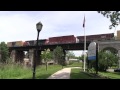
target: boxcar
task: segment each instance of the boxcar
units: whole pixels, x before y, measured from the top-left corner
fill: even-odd
[[[114,38],[114,33],[109,33],[107,34],[102,34],[94,35],[90,35],[86,36],[86,41],[90,42],[96,40],[96,41],[105,40],[110,40]],[[84,36],[77,36],[77,37],[79,40],[79,42],[83,42],[84,40]]]
[[[73,36],[75,35],[70,35],[68,36],[64,36],[54,37],[50,37],[49,40],[49,44],[60,44],[71,43],[75,43],[76,41],[76,37]]]

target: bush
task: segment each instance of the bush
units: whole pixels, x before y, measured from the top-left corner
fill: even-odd
[[[118,60],[118,57],[113,54],[114,53],[109,52],[109,53],[101,51],[100,53],[99,51],[98,58],[98,70],[101,71],[105,71],[109,68],[107,67],[112,67],[114,64],[115,66]],[[89,61],[89,69],[92,68],[96,69],[96,60],[93,60]]]

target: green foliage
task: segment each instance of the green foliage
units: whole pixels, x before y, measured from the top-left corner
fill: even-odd
[[[45,51],[43,51],[41,55],[42,59],[44,59],[44,60],[46,64],[46,69],[47,71],[47,67],[48,63],[47,63],[52,57],[52,52],[51,54],[50,49],[45,49]]]
[[[99,75],[110,78],[111,79],[120,79],[120,72],[99,72]]]
[[[111,25],[109,27],[111,30],[113,26],[114,27],[115,27],[119,25],[120,21],[120,12],[118,11],[98,11],[98,13],[100,13],[105,17],[110,18]]]
[[[75,54],[73,52],[67,51],[66,54],[67,57],[71,58],[75,58]]]
[[[0,62],[5,63],[6,61],[7,60],[8,60],[9,51],[7,45],[6,46],[5,42],[1,42],[0,45],[0,50],[1,58]]]
[[[102,77],[97,77],[84,72],[81,71],[83,70],[77,69],[71,69],[70,79],[100,79]]]
[[[15,63],[13,64],[0,64],[0,79],[32,79],[32,73],[33,73],[31,68],[25,68],[20,64]],[[38,66],[36,69],[36,79],[46,79],[51,75],[62,68],[61,67],[60,65],[49,65],[48,68],[49,68],[47,72],[45,70],[45,65],[41,65],[43,66]]]
[[[26,69],[22,67],[24,66],[17,64],[19,63],[9,64],[3,64],[3,62],[0,66],[1,66],[0,71],[0,78],[3,79],[15,79],[16,77],[16,80],[19,76],[26,75],[29,73],[33,74],[32,73],[31,70],[27,68]]]
[[[108,68],[114,66],[112,65],[117,65],[118,60],[118,56],[114,55],[113,53],[109,52],[105,51],[107,52],[103,51],[100,51],[98,55],[98,70],[101,71],[106,71]],[[89,61],[89,68],[93,68],[96,69],[96,60],[93,60]]]
[[[45,49],[44,52],[43,50],[41,55],[42,59],[44,59],[45,62],[50,61],[48,60],[52,59],[52,52],[51,54],[50,49]]]
[[[77,58],[79,59],[77,60],[82,60],[83,63],[84,59],[84,54],[83,54]],[[85,56],[85,59],[87,59],[87,56]]]
[[[118,58],[117,56],[110,52],[105,52],[101,51],[100,53],[99,51],[99,57],[98,55],[99,61],[99,70],[104,71],[105,71],[109,68],[108,67],[114,66],[112,65],[117,64]]]
[[[66,66],[68,67],[82,67],[82,62],[79,62],[71,61],[70,60],[69,65]]]
[[[115,48],[111,47],[107,47],[102,50],[104,51],[109,51],[114,54],[117,55],[118,52]]]
[[[65,61],[63,57],[64,57],[64,55],[62,47],[58,46],[53,50],[53,54],[55,62],[63,66],[64,64],[65,66]]]

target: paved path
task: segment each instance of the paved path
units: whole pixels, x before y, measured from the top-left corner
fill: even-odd
[[[68,68],[65,68],[61,70],[58,71],[49,77],[48,79],[70,79],[71,68],[81,68],[79,67],[72,67]]]

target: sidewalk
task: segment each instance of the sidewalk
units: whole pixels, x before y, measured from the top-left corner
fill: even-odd
[[[61,70],[58,71],[49,77],[48,79],[70,79],[71,68],[81,68],[79,67],[72,67],[68,68],[65,68]]]

